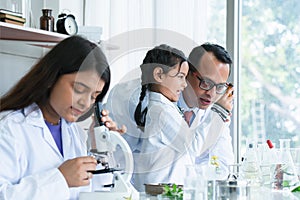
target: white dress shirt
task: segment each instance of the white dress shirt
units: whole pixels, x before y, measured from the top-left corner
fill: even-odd
[[[216,113],[211,110],[211,106],[204,110],[200,109],[197,107],[189,108],[184,99],[181,94],[178,104],[182,110],[187,111],[192,110],[195,116],[192,119],[192,126],[198,126],[198,129],[204,128],[203,132],[203,141],[205,137],[206,144],[203,148],[200,155],[196,157],[196,164],[204,164],[209,162],[209,158],[214,155],[218,156],[220,163],[221,167],[227,168],[227,165],[234,163],[234,157],[232,145],[232,139],[230,133],[230,127],[229,129],[230,122],[223,122],[219,120],[221,119]],[[198,120],[195,120],[196,116],[198,116]]]
[[[62,134],[63,158],[47,126],[44,121],[42,113],[36,104],[32,104],[24,109],[13,111],[9,111],[0,113],[0,150],[1,154],[0,171],[0,200],[24,199],[37,200],[44,199],[77,199],[80,191],[90,191],[89,187],[69,188],[65,179],[58,168],[64,161],[80,156],[86,155],[86,134],[74,123],[66,122],[63,118],[61,122]]]

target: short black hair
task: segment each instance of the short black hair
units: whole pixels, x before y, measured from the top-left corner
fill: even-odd
[[[231,68],[232,60],[230,55],[225,49],[225,48],[217,44],[207,43],[205,43],[201,45],[194,48],[191,52],[188,58],[189,67],[189,71],[192,72],[198,71],[197,70],[196,66],[197,67],[202,57],[205,53],[206,52],[212,52],[217,59],[223,63],[229,64],[229,76],[231,72]]]

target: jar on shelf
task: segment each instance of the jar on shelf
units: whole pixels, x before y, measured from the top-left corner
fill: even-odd
[[[43,15],[40,18],[40,29],[48,31],[50,31],[54,32],[54,17],[52,15],[52,10],[50,9],[42,9],[42,11]]]

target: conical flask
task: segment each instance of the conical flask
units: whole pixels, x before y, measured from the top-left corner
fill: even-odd
[[[298,178],[292,158],[290,150],[290,139],[279,139],[280,144],[279,155],[279,159],[274,171],[273,178],[274,181],[272,185],[273,189],[279,190],[288,189],[298,183]]]
[[[261,174],[258,160],[257,155],[257,147],[255,142],[251,141],[247,141],[247,148],[243,161],[241,165],[241,178],[242,180],[246,180],[250,186],[260,186],[262,182],[261,178]]]

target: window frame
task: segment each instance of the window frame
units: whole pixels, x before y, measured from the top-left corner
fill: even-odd
[[[229,78],[229,81],[234,83],[235,91],[235,96],[233,109],[233,113],[230,130],[232,139],[232,143],[236,161],[234,162],[239,163],[241,157],[240,153],[241,143],[241,128],[239,119],[240,111],[239,113],[240,99],[241,99],[239,93],[240,89],[239,80],[240,76],[240,72],[239,68],[240,64],[240,42],[241,12],[241,4],[242,6],[241,0],[227,0],[227,6],[226,10],[227,14],[226,25],[226,48],[232,57],[233,62],[232,67],[232,72]]]

